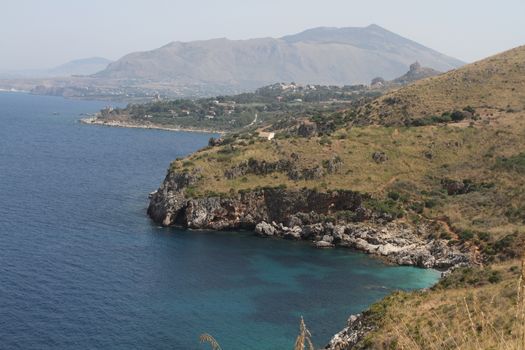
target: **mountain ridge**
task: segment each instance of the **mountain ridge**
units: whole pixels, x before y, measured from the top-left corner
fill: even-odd
[[[525,58],[525,46],[519,46],[465,66],[450,72],[420,80],[401,89],[388,93],[364,107],[360,112],[362,119],[372,123],[395,124],[399,125],[410,123],[415,120],[469,107],[484,110],[483,114],[492,114],[507,111],[512,112],[522,111],[525,107],[523,103],[525,96],[523,87],[525,79],[525,66],[522,62]]]
[[[368,83],[373,77],[382,76],[388,79],[394,79],[405,72],[405,67],[416,60],[425,65],[440,71],[447,71],[464,64],[459,60],[450,57],[375,25],[365,27],[349,27],[343,28],[321,27],[309,29],[299,33],[278,38],[258,38],[242,40],[233,40],[222,38],[185,42],[175,41],[153,50],[131,53],[112,63],[104,70],[93,76],[99,78],[123,78],[166,81],[173,80],[190,83],[203,83],[226,84],[252,89],[279,81],[291,81],[327,85],[338,85]]]
[[[107,65],[114,61],[101,57],[94,56],[92,57],[75,59],[51,68],[41,69],[13,70],[0,71],[0,78],[6,78],[10,79],[19,78],[41,78],[64,77],[75,75],[89,75],[94,74],[106,68]]]

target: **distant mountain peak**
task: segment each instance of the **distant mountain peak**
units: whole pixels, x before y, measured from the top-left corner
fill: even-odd
[[[444,55],[389,31],[375,24],[364,27],[320,27],[308,29],[298,33],[277,38],[259,38],[244,40],[230,40],[223,38],[185,42],[173,42],[158,49],[145,52],[132,53],[109,65],[107,69],[94,76],[100,78],[133,79],[155,81],[173,81],[183,85],[219,85],[233,87],[238,91],[250,90],[279,81],[295,81],[299,83],[328,85],[367,84],[373,77],[381,76],[389,80],[406,73],[406,67],[416,60],[429,67],[445,72],[464,64],[460,61]]]
[[[374,23],[371,24],[364,28],[371,29],[376,29],[381,30],[388,31],[388,30]]]

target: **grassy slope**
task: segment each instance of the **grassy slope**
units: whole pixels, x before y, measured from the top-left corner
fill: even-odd
[[[369,126],[338,130],[330,139],[330,144],[322,144],[323,137],[278,139],[274,142],[241,140],[233,141],[233,152],[230,145],[206,149],[192,155],[187,160],[174,162],[172,166],[182,169],[196,167],[203,169],[203,177],[194,192],[201,195],[213,192],[227,194],[233,191],[285,184],[288,188],[316,188],[320,190],[350,189],[373,194],[376,198],[385,198],[390,191],[400,193],[406,209],[421,203],[430,203],[422,214],[429,218],[447,217],[449,222],[459,231],[468,229],[478,232],[490,232],[495,239],[516,231],[525,233],[525,227],[520,212],[525,213],[525,172],[500,165],[502,157],[511,157],[519,154],[519,150],[525,150],[525,119],[522,113],[503,114],[496,122],[478,121],[472,126],[458,124],[452,125],[401,128]],[[224,177],[224,171],[250,158],[269,161],[291,158],[292,153],[300,155],[297,163],[300,168],[310,168],[321,165],[335,155],[339,156],[343,162],[341,169],[335,174],[326,174],[319,180],[290,180],[285,173],[273,173],[265,176],[247,175],[229,180]],[[449,196],[443,191],[441,181],[444,177],[456,180],[470,179],[475,184],[488,186],[466,194]],[[378,164],[371,158],[374,151],[384,151],[389,158],[386,162]]]
[[[361,348],[386,349],[522,349],[524,344],[522,339],[525,329],[523,285],[520,281],[521,274],[518,261],[511,261],[482,269],[463,269],[444,279],[436,286],[428,291],[406,293],[402,292],[396,293],[373,305],[368,313],[380,328],[371,334],[360,344]]]
[[[522,240],[525,224],[525,144],[524,114],[525,102],[525,48],[523,46],[437,77],[427,79],[381,97],[370,105],[366,114],[368,121],[390,124],[402,124],[409,120],[471,106],[480,114],[481,118],[470,132],[462,131],[464,138],[458,145],[466,152],[457,158],[457,163],[433,174],[442,174],[451,177],[467,177],[496,183],[493,189],[449,198],[441,208],[435,210],[447,215],[454,226],[489,230],[491,239],[515,231]],[[523,349],[525,345],[525,325],[523,280],[516,260],[489,266],[488,270],[471,269],[456,271],[429,292],[401,293],[392,295],[371,308],[371,313],[378,321],[379,329],[362,342],[363,348],[386,349]],[[515,240],[508,245],[517,252],[523,249]],[[455,143],[449,150],[457,147]]]
[[[340,129],[328,138],[313,137],[309,139],[294,137],[269,142],[252,138],[235,140],[229,145],[205,149],[184,160],[175,161],[171,166],[180,170],[198,167],[203,169],[203,177],[194,189],[194,194],[224,193],[263,186],[285,185],[290,188],[310,187],[325,190],[344,188],[366,192],[384,200],[392,191],[400,194],[399,204],[405,208],[405,220],[417,220],[422,216],[442,220],[451,224],[453,240],[467,230],[477,233],[466,237],[489,257],[496,251],[500,257],[509,256],[521,251],[525,227],[525,47],[521,47],[435,78],[430,78],[380,98],[368,106],[367,121],[379,122],[373,125]],[[516,308],[518,277],[517,260],[494,264],[489,268],[499,271],[497,278],[491,278],[492,272],[472,270],[454,272],[451,279],[431,291],[394,294],[372,307],[371,312],[380,328],[368,337],[361,345],[371,348],[439,349],[518,348],[516,341],[524,330],[523,302]],[[290,158],[292,152],[299,155],[298,166],[304,168],[318,166],[336,154],[343,159],[342,169],[336,174],[326,174],[321,180],[292,181],[283,173],[275,173],[264,176],[249,175],[231,180],[224,179],[224,171],[250,158],[271,161]],[[480,118],[452,124],[415,127],[387,126],[404,124],[400,111],[404,109],[411,119],[461,108],[473,105]],[[476,191],[460,195],[447,195],[439,182],[445,178],[460,180],[467,179],[480,186]],[[379,165],[371,159],[373,151],[384,151],[389,159]],[[401,101],[392,106],[384,102],[389,97]],[[418,203],[428,203],[423,211],[414,209]]]
[[[525,107],[525,46],[516,48],[438,76],[419,81],[409,86],[387,94],[377,100],[366,108],[361,109],[361,114],[370,121],[394,124],[402,123],[407,119],[411,119],[434,115],[440,115],[444,112],[471,106],[485,114],[489,114],[498,111],[516,110],[521,112]]]

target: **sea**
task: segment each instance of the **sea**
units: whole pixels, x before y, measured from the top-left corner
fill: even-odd
[[[209,349],[209,344],[199,344],[199,336],[204,333],[212,335],[224,350],[277,350],[292,349],[303,316],[316,347],[323,347],[335,333],[343,328],[349,315],[360,312],[393,291],[430,287],[439,277],[439,272],[409,267],[389,266],[374,257],[346,249],[319,250],[307,243],[258,238],[248,231],[191,231],[180,228],[160,228],[146,216],[148,195],[160,185],[171,160],[198,150],[207,144],[210,134],[117,128],[80,124],[81,115],[95,112],[111,103],[96,101],[85,101],[0,91],[0,349],[185,349]]]

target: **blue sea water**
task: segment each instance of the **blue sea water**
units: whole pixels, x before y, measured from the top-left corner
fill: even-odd
[[[269,349],[291,349],[297,333],[300,315],[304,316],[317,346],[323,346],[332,335],[343,327],[349,314],[359,312],[393,290],[428,287],[439,277],[437,271],[387,266],[371,257],[344,249],[318,250],[305,243],[255,238],[250,232],[209,232],[159,228],[146,217],[147,195],[158,187],[171,160],[196,150],[205,145],[210,135],[89,126],[78,123],[79,113],[95,112],[107,104],[13,93],[0,93],[0,349],[206,349],[197,340],[203,331],[214,335],[225,350]]]

